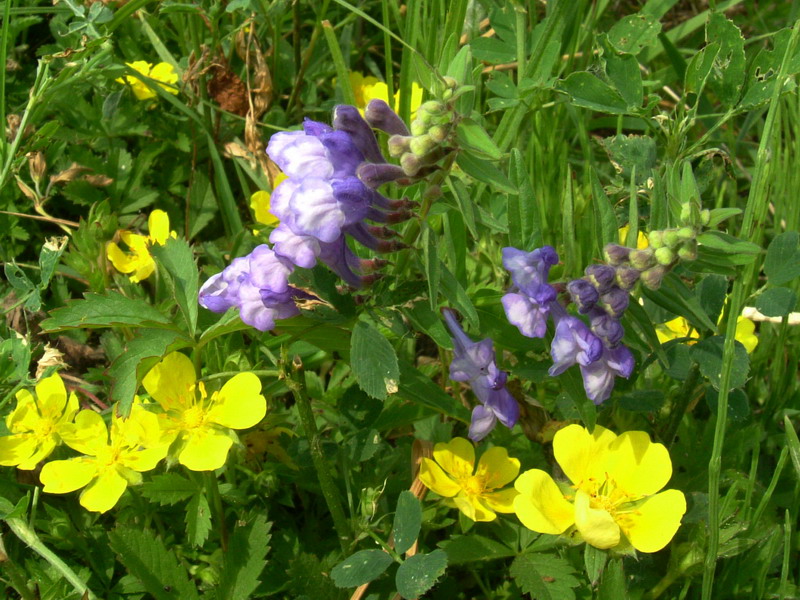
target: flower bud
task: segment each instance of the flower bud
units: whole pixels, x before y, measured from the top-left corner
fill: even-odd
[[[614,266],[618,266],[627,261],[631,250],[627,247],[616,244],[607,244],[604,249],[604,256],[607,263]]]
[[[617,319],[620,318],[629,305],[629,296],[628,292],[614,285],[606,294],[601,295],[601,300],[607,313],[612,317]]]
[[[412,138],[409,146],[411,151],[417,158],[421,158],[425,156],[434,149],[437,145],[436,141],[432,139],[430,135],[424,134]]]
[[[586,266],[585,273],[589,281],[597,290],[601,294],[606,293],[614,283],[616,272],[614,268],[607,265],[594,264],[587,267]]]
[[[435,100],[431,100],[422,104],[418,110],[418,113],[431,115],[432,116],[440,115],[446,112],[447,108],[445,104],[439,101]]]
[[[655,263],[652,249],[648,248],[647,249],[635,250],[631,250],[629,257],[630,262],[633,267],[640,270],[640,271],[648,268],[654,265]]]
[[[391,135],[395,135],[408,136],[410,133],[406,125],[402,120],[389,106],[385,101],[378,99],[373,99],[368,104],[365,111],[365,118],[372,127],[383,131]]]
[[[604,310],[596,309],[589,313],[589,316],[592,332],[603,341],[606,346],[613,349],[622,339],[624,335],[624,329],[619,320],[609,315]]]
[[[652,290],[657,290],[660,286],[663,279],[668,269],[662,265],[657,265],[642,272],[640,279],[645,286]]]
[[[697,259],[697,244],[696,240],[687,240],[678,250],[678,257],[682,260],[692,261]]]
[[[372,189],[376,189],[386,183],[392,182],[402,178],[406,175],[399,166],[386,163],[365,163],[358,166],[356,170],[357,177],[368,187]]]
[[[29,170],[31,178],[36,182],[41,182],[45,175],[47,168],[46,160],[44,154],[38,151],[34,151],[27,154]]]
[[[680,240],[693,240],[696,236],[695,230],[691,227],[683,227],[677,230],[677,235]]]
[[[618,267],[616,270],[616,282],[622,289],[629,290],[633,287],[640,277],[640,271],[634,268],[628,267]]]
[[[444,82],[448,89],[455,89],[458,85],[458,83],[456,79],[450,76],[445,76],[442,78]]]
[[[567,285],[567,289],[572,299],[575,303],[580,313],[585,313],[595,306],[599,298],[599,293],[592,283],[584,279],[577,279],[570,281]]]
[[[411,133],[413,136],[424,135],[427,131],[429,127],[430,123],[419,119],[412,121],[410,128]]]
[[[413,154],[409,152],[405,152],[402,156],[400,160],[401,166],[406,175],[412,176],[416,175],[419,171],[422,165],[417,157]]]
[[[691,204],[687,202],[681,206],[680,217],[680,221],[685,223],[690,222],[691,218],[692,209]]]
[[[650,247],[656,250],[664,246],[664,231],[656,230],[648,233],[648,239]]]
[[[675,259],[675,253],[668,247],[662,247],[655,250],[655,258],[659,265],[669,266]]]
[[[700,221],[703,226],[707,226],[710,222],[711,217],[710,210],[706,209],[703,209],[700,213]]]
[[[435,125],[429,129],[428,134],[435,142],[440,143],[444,142],[448,135],[449,129],[444,125]]]
[[[390,154],[394,159],[409,151],[409,145],[412,138],[409,136],[393,135],[388,140],[388,149]]]
[[[453,97],[453,90],[451,89],[446,89],[441,95],[442,100],[446,101]]]
[[[676,229],[670,229],[664,231],[663,239],[664,245],[670,248],[675,249],[679,245],[680,241],[678,237]]]

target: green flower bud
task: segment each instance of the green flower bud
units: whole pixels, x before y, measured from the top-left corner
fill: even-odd
[[[448,135],[449,130],[446,126],[442,125],[437,125],[430,128],[428,134],[435,142],[440,143],[444,142]]]
[[[442,99],[445,101],[449,100],[453,95],[453,89],[447,88],[441,95]]]
[[[409,176],[413,176],[417,174],[422,166],[418,158],[414,154],[407,152],[401,156],[400,163],[402,168],[405,174]]]
[[[682,205],[680,215],[680,221],[685,223],[690,222],[692,213],[692,209],[691,204],[687,202]]]
[[[662,247],[655,250],[655,258],[659,265],[668,266],[675,260],[675,254],[670,248],[666,247]]]
[[[679,245],[680,241],[676,229],[668,229],[663,232],[663,241],[665,246],[675,249]]]
[[[664,244],[664,232],[659,230],[655,230],[648,233],[648,240],[651,248],[655,249],[661,248]]]
[[[710,210],[706,209],[705,209],[700,212],[700,216],[701,224],[706,227],[709,223],[711,218]]]
[[[666,267],[661,265],[657,265],[642,272],[640,279],[645,286],[652,290],[657,290],[661,285],[663,278],[667,271]]]
[[[444,75],[443,80],[446,86],[450,89],[455,89],[458,85],[458,83],[456,79],[450,76],[445,76]]]
[[[418,118],[411,122],[410,131],[414,136],[418,135],[422,135],[426,133],[428,128],[430,124]],[[431,117],[427,117],[428,121]]]
[[[409,147],[411,152],[418,158],[421,158],[425,156],[433,150],[437,146],[437,142],[428,134],[412,137]]]
[[[653,250],[650,248],[637,250],[631,250],[629,257],[630,264],[635,268],[639,270],[643,270],[652,267],[655,263]]]
[[[388,149],[390,154],[394,159],[409,151],[409,145],[412,138],[409,136],[393,135],[388,140]]]
[[[436,100],[431,100],[422,104],[418,110],[418,114],[425,114],[433,116],[437,116],[442,114],[447,111],[447,106],[440,101]]]
[[[697,244],[696,240],[687,240],[678,250],[678,254],[679,258],[683,260],[692,261],[697,259]]]
[[[677,235],[680,240],[692,240],[696,237],[696,233],[693,227],[683,227],[677,230]]]

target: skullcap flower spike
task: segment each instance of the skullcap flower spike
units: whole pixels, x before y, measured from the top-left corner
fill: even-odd
[[[521,474],[514,484],[519,494],[514,501],[515,512],[523,525],[534,531],[556,535],[564,534],[573,528],[585,542],[597,548],[625,550],[628,544],[640,552],[656,552],[666,546],[676,533],[686,509],[685,495],[680,491],[672,489],[660,492],[672,476],[672,466],[668,451],[662,444],[652,443],[648,434],[638,430],[617,435],[598,425],[592,433],[578,425],[570,425],[555,434],[553,445],[556,460],[572,484],[560,486],[545,471],[534,469]]]
[[[419,478],[426,487],[446,499],[448,505],[456,507],[473,521],[493,521],[497,512],[504,513],[514,512],[513,503],[518,492],[513,488],[501,489],[515,479],[519,472],[520,464],[519,460],[509,457],[506,448],[493,447],[484,452],[475,468],[475,454],[474,445],[464,438],[456,437],[449,442],[436,444],[433,453],[433,459],[423,457],[420,468]]]

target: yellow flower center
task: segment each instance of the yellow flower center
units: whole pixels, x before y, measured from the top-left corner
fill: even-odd
[[[591,478],[575,487],[590,495],[590,504],[591,508],[604,510],[608,513],[617,521],[627,513],[633,512],[624,506],[638,499],[616,486],[616,482],[606,474],[606,479],[601,482]]]
[[[181,421],[183,428],[189,430],[198,428],[203,426],[206,418],[206,413],[202,405],[195,405],[183,412]]]
[[[460,480],[459,483],[461,487],[468,496],[481,496],[486,492],[485,477],[477,475],[470,475]]]
[[[54,434],[55,424],[52,420],[44,418],[37,419],[32,431],[36,439],[41,442],[49,438]]]

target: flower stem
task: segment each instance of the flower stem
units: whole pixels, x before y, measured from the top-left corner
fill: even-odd
[[[332,518],[342,550],[346,552],[350,536],[350,528],[342,506],[341,498],[333,476],[322,452],[320,435],[314,417],[310,399],[306,393],[303,381],[303,372],[302,365],[298,360],[292,363],[289,371],[290,362],[288,358],[288,349],[286,345],[281,348],[282,356],[282,363],[285,369],[285,381],[287,386],[291,391],[296,401],[299,417],[309,443],[312,460],[325,501]]]
[[[205,484],[205,488],[211,499],[213,510],[217,518],[222,550],[226,551],[228,547],[228,533],[225,519],[225,515],[216,475],[213,471],[204,472]]]

